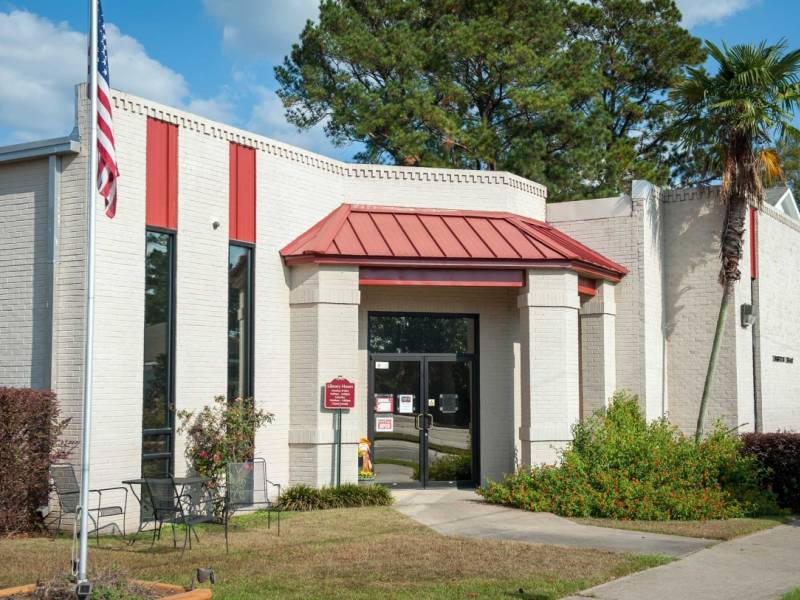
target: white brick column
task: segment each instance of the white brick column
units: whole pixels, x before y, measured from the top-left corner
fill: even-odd
[[[289,483],[304,483],[315,486],[330,485],[335,482],[334,412],[323,410],[322,405],[325,383],[340,376],[356,383],[358,374],[358,311],[360,299],[358,267],[338,266],[298,265],[291,269],[290,314],[291,327],[290,358],[290,380]],[[358,432],[356,410],[343,412],[342,425],[342,482],[357,482],[357,452]],[[363,390],[356,390],[357,398]]]
[[[581,379],[582,384],[581,397],[581,418],[586,418],[597,410],[606,406],[616,387],[616,338],[615,331],[616,307],[614,294],[615,286],[608,281],[598,281],[595,296],[583,302],[580,309]]]
[[[578,308],[577,275],[570,271],[557,271],[529,270],[527,274],[527,286],[517,298],[520,311],[521,380],[521,424],[519,435],[522,454],[521,459],[524,464],[554,463],[557,459],[557,451],[565,446],[571,438],[571,427],[579,418]]]

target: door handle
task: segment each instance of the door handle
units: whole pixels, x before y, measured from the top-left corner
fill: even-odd
[[[415,429],[422,431],[426,431],[433,426],[433,415],[429,414],[424,414],[420,413],[415,416]],[[423,419],[425,420],[423,425]],[[430,421],[427,420],[429,417]]]

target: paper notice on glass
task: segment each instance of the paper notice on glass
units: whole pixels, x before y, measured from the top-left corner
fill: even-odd
[[[390,413],[394,412],[394,394],[374,394],[374,408],[375,412],[384,413]]]
[[[413,414],[414,395],[410,394],[398,394],[397,398],[398,400],[398,412],[401,414]]]
[[[393,425],[394,421],[393,416],[380,416],[375,418],[375,429],[376,433],[393,432]]]

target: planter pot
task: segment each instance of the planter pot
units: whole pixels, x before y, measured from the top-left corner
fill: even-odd
[[[187,591],[184,587],[170,584],[137,580],[131,580],[131,583],[154,590],[168,592],[172,592],[158,600],[208,600],[212,598],[212,591],[209,589],[198,589]],[[0,589],[0,598],[4,598],[12,596],[16,594],[33,593],[36,588],[36,584],[30,584],[11,588]]]

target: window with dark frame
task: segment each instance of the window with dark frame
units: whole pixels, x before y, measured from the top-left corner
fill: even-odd
[[[145,317],[144,322],[142,446],[141,467],[143,476],[157,477],[169,475],[173,471],[174,415],[173,405],[174,331],[174,234],[149,229],[146,233],[145,266]]]
[[[250,398],[253,394],[252,347],[253,337],[253,248],[247,245],[231,244],[229,248],[228,299],[228,376],[227,395],[229,401],[238,398]]]

